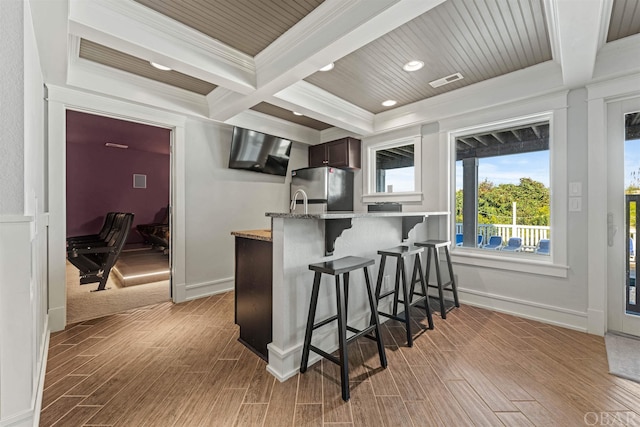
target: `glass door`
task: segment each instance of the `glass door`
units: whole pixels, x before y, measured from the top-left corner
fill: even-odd
[[[607,241],[608,251],[607,267],[608,275],[608,329],[614,331],[640,336],[640,303],[636,289],[636,258],[638,238],[636,228],[640,221],[640,148],[640,98],[608,104],[608,193],[607,204],[608,208],[607,221],[608,237]]]

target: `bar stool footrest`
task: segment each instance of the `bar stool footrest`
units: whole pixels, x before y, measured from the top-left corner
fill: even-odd
[[[443,284],[442,286],[443,290],[452,291],[453,291],[452,284],[454,283],[451,281],[448,282]],[[430,288],[438,289],[438,287],[437,285],[427,284],[427,287]]]
[[[430,295],[429,298],[431,310],[440,313],[440,301],[439,297]],[[456,308],[455,301],[451,300],[445,298],[444,302],[445,308],[445,312],[447,313]]]
[[[332,362],[338,365],[340,365],[340,359],[336,357],[312,345],[309,345],[309,349],[314,352],[322,356]]]
[[[312,329],[316,329],[318,328],[334,321],[338,319],[337,314],[326,319],[316,323],[312,326]]]
[[[348,326],[346,328],[348,331],[356,333],[350,337],[346,339],[346,343],[348,344],[353,341],[359,338],[364,336],[375,329],[375,325],[372,325],[362,330],[359,330],[355,328]]]
[[[381,315],[390,319],[398,321],[404,323],[406,323],[406,319],[403,317],[398,316],[387,313],[382,312],[378,311],[378,313],[379,317]]]

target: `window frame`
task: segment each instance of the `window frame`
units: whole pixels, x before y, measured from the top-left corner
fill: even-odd
[[[549,121],[549,156],[550,208],[551,254],[543,257],[537,254],[519,253],[504,253],[500,251],[485,251],[479,248],[452,246],[452,255],[454,262],[469,265],[560,277],[567,277],[568,272],[567,259],[567,211],[566,207],[567,187],[567,116],[566,101],[556,108],[539,109],[541,112],[501,118],[499,113],[492,116],[492,120],[485,116],[457,128],[451,126],[451,130],[443,133],[449,146],[450,160],[449,178],[450,182],[449,201],[451,216],[449,231],[451,236],[455,236],[455,223],[456,201],[455,193],[456,167],[455,140],[459,137],[543,121]],[[455,125],[453,119],[450,124]]]
[[[361,198],[364,203],[387,202],[421,202],[423,198],[422,188],[421,147],[422,138],[420,134],[415,136],[404,137],[372,143],[366,147],[366,154],[363,171],[364,181],[364,193]],[[404,192],[380,193],[375,191],[376,185],[376,155],[377,151],[409,145],[414,145],[414,191],[408,192]]]

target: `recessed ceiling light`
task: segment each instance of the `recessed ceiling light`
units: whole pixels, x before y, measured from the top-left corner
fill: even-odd
[[[397,102],[398,101],[392,100],[387,100],[383,102],[382,101],[382,105],[386,107],[394,106]]]
[[[303,114],[298,112],[293,111],[295,112],[292,113],[297,116],[303,116]]]
[[[163,71],[169,71],[172,69],[168,67],[154,62],[150,62],[151,65],[156,68]]]
[[[403,67],[404,70],[409,72],[416,71],[424,67],[424,62],[417,60],[414,60],[407,62]]]
[[[334,64],[333,62],[319,69],[319,71],[329,71],[333,69],[334,68]]]

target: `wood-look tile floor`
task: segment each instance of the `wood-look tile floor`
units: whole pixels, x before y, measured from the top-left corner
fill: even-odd
[[[375,343],[364,338],[349,346],[351,369],[351,399],[347,404],[340,399],[339,368],[328,362],[317,363],[305,373],[280,383],[265,370],[265,363],[238,342],[238,328],[233,322],[233,293],[228,293],[179,304],[165,303],[77,324],[51,335],[40,426],[298,426],[523,426],[640,425],[640,384],[609,375],[603,338],[468,306],[450,312],[445,321],[434,315],[435,329],[424,331],[425,320],[416,312],[416,326],[421,326],[411,349],[404,344],[404,328],[388,321],[383,325],[389,368],[380,369]]]

